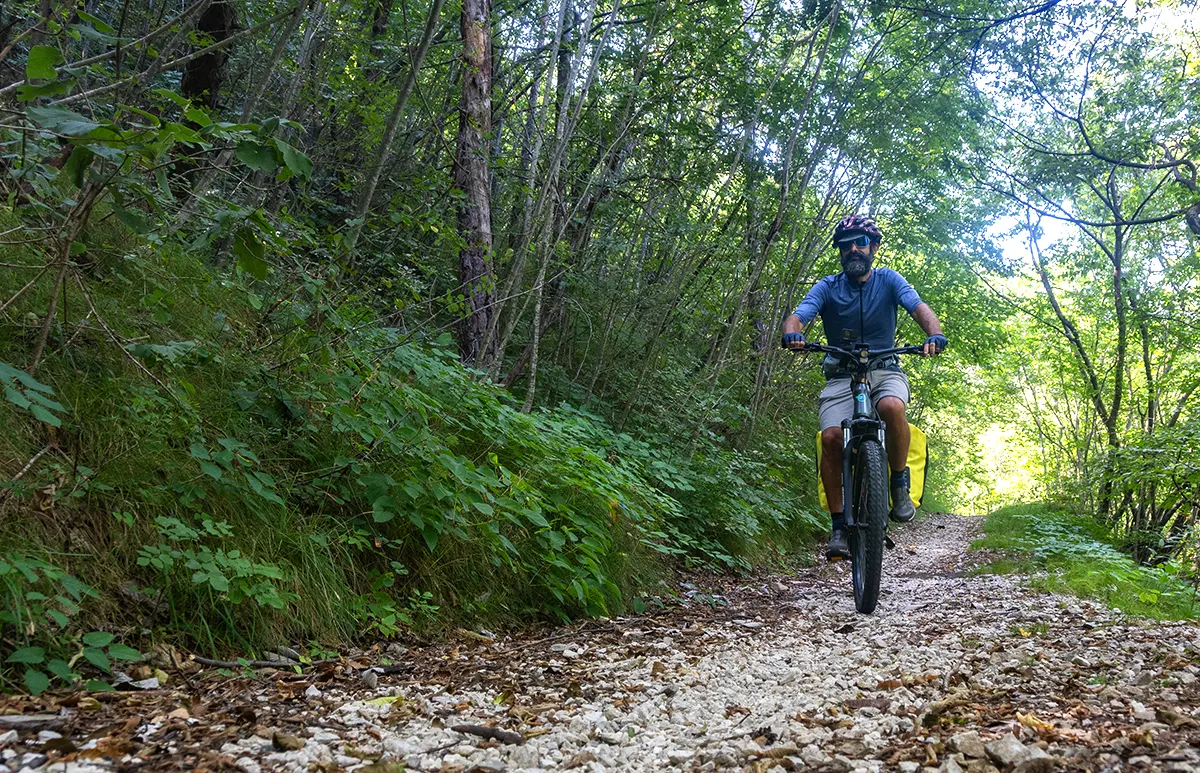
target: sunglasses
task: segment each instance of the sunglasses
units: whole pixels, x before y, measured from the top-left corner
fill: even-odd
[[[852,246],[856,246],[865,248],[869,246],[870,242],[870,237],[865,234],[853,238],[842,240],[837,243],[840,250],[849,250]]]

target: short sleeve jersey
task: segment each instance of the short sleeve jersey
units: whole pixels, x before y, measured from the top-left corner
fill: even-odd
[[[864,342],[874,350],[894,347],[898,307],[903,307],[910,315],[922,301],[913,287],[897,271],[876,266],[866,282],[861,284],[846,277],[845,272],[824,277],[809,292],[794,312],[806,327],[818,314],[822,319],[826,340],[833,346],[845,345],[851,342]]]

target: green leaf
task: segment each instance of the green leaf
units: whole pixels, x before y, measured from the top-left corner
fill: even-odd
[[[147,218],[138,211],[121,208],[116,208],[114,211],[115,216],[128,228],[136,234],[143,235],[150,233],[153,229],[153,227]]]
[[[48,398],[41,393],[29,389],[25,394],[30,401],[41,405],[47,409],[53,411],[64,411],[67,409],[62,404]]]
[[[297,150],[287,143],[276,138],[275,143],[281,154],[287,168],[296,175],[302,178],[306,178],[310,176],[313,168],[312,161],[304,154]]]
[[[82,10],[77,9],[75,13],[81,20],[87,22],[96,30],[107,35],[116,35],[115,29],[97,17]]]
[[[64,107],[56,106],[40,106],[26,108],[26,114],[30,121],[43,128],[62,135],[77,136],[86,135],[99,127],[99,123],[92,121],[84,116]]]
[[[116,644],[108,647],[108,652],[109,656],[117,660],[128,661],[136,661],[142,659],[142,653],[131,647],[121,644]]]
[[[50,679],[47,675],[40,671],[32,669],[27,669],[24,674],[24,680],[27,687],[32,695],[37,696],[46,690],[50,684]]]
[[[72,24],[69,28],[79,33],[81,36],[106,43],[113,43],[117,39],[112,35],[106,34],[88,25],[82,24]]]
[[[206,127],[211,125],[212,121],[207,112],[194,106],[184,110],[184,117],[201,127]]]
[[[275,149],[250,141],[243,141],[238,144],[236,151],[236,156],[240,162],[253,170],[261,172],[274,172],[278,167],[277,155]]]
[[[437,529],[431,525],[427,525],[422,531],[422,536],[428,548],[431,552],[435,550],[439,541],[440,535]]]
[[[191,101],[176,92],[166,89],[154,89],[151,93],[160,97],[171,101],[180,107],[186,108],[191,106]]]
[[[46,665],[47,670],[64,681],[69,682],[73,679],[73,674],[68,664],[64,661],[60,659],[52,659]]]
[[[86,644],[93,647],[107,647],[115,638],[113,634],[105,632],[93,631],[83,636],[82,641]]]
[[[268,273],[269,266],[263,258],[265,251],[264,245],[259,241],[254,229],[244,225],[236,233],[234,238],[233,251],[238,260],[238,266],[255,278],[260,280],[265,279]]]
[[[31,47],[26,64],[26,77],[30,79],[53,79],[57,77],[56,67],[65,61],[58,49],[50,46],[38,45]]]
[[[22,383],[25,387],[49,394],[53,394],[53,389],[49,386],[42,383],[37,380],[24,371],[14,368],[0,360],[0,379],[14,379]]]
[[[91,663],[98,668],[107,673],[111,673],[111,662],[103,650],[93,647],[86,647],[83,651],[83,656]]]
[[[38,419],[47,424],[57,427],[62,427],[61,419],[48,411],[44,407],[34,404],[29,407],[30,413]]]
[[[90,692],[114,692],[115,688],[106,682],[101,680],[89,679],[85,685],[85,689]]]
[[[6,386],[5,391],[6,400],[23,409],[28,409],[31,405],[31,401],[21,392],[11,387]]]
[[[67,95],[75,83],[71,80],[56,80],[39,85],[27,83],[18,87],[16,91],[18,102],[31,102],[43,97],[53,97]]]
[[[59,176],[68,180],[77,188],[81,188],[85,180],[86,172],[95,157],[95,153],[89,148],[83,145],[78,145],[73,151],[60,172]]]
[[[396,514],[395,512],[396,504],[394,500],[391,496],[385,495],[376,499],[373,503],[373,520],[378,523],[383,523],[388,522],[395,518]]]
[[[220,480],[223,474],[223,470],[212,462],[202,461],[199,464],[202,471],[209,476],[216,480]]]
[[[6,662],[14,663],[37,664],[44,662],[45,652],[43,648],[34,646],[19,649],[15,651],[7,658]]]

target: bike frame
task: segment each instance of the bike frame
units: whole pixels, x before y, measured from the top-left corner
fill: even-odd
[[[854,409],[852,418],[843,420],[841,424],[843,436],[842,475],[843,509],[848,529],[860,530],[864,527],[855,518],[854,482],[853,471],[858,447],[865,438],[876,438],[886,453],[886,424],[875,412],[869,385],[869,375],[872,363],[886,357],[902,354],[923,354],[923,346],[898,347],[871,352],[865,345],[858,345],[852,351],[836,347],[808,344],[802,350],[830,354],[852,365],[851,386]]]
[[[885,422],[877,416],[871,398],[868,376],[869,371],[865,367],[853,375],[851,384],[854,408],[853,418],[842,420],[843,442],[842,469],[843,509],[845,514],[847,527],[851,529],[861,529],[862,525],[855,520],[856,509],[853,489],[854,483],[853,471],[858,447],[866,437],[877,438],[886,455]]]

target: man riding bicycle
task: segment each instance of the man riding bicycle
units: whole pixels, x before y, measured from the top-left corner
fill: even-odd
[[[937,316],[901,275],[892,269],[871,267],[883,236],[872,217],[852,214],[839,222],[834,231],[833,243],[839,250],[843,272],[821,278],[785,322],[782,346],[796,351],[805,345],[803,330],[820,315],[828,343],[847,348],[864,342],[871,350],[894,348],[898,306],[904,307],[926,334],[924,356],[938,355],[948,344]],[[832,519],[832,532],[826,551],[827,558],[849,558],[841,479],[843,440],[841,421],[854,415],[850,375],[838,360],[827,357],[823,367],[827,381],[818,401],[822,448],[820,473]],[[900,522],[912,521],[916,510],[909,496],[910,481],[907,460],[911,436],[904,409],[910,398],[909,384],[896,356],[877,362],[868,379],[875,411],[886,424],[886,445],[889,464],[892,507],[889,517]]]

